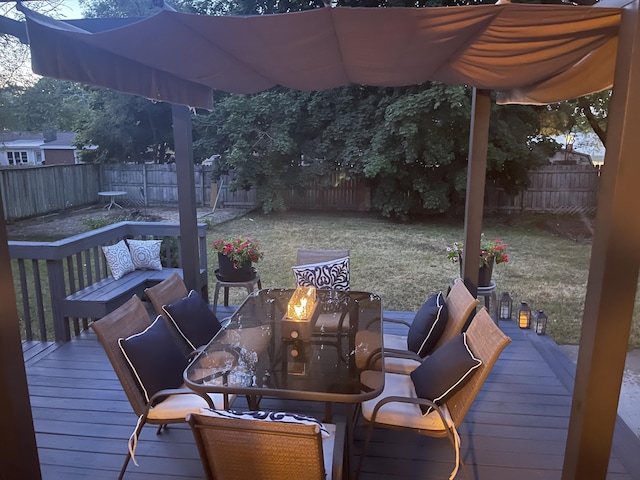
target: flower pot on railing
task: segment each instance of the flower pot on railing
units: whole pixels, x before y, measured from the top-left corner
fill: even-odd
[[[251,280],[255,275],[255,270],[253,269],[251,261],[245,261],[240,268],[235,268],[233,263],[225,254],[218,253],[218,260],[219,268],[217,273],[223,281],[238,282]]]

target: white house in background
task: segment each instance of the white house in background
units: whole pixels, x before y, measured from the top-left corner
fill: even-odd
[[[569,148],[563,148],[559,151],[549,158],[549,163],[559,165],[586,165],[595,166],[592,157],[586,153],[576,151],[569,146]]]
[[[212,166],[214,163],[221,155],[217,154],[215,154],[202,161],[202,165],[205,166]]]
[[[36,133],[20,132],[0,133],[0,166],[54,165],[59,164],[72,164],[79,163],[77,150],[74,145],[75,137],[75,132],[52,132],[46,135]]]
[[[586,155],[590,157],[589,163],[584,163],[576,162],[579,164],[602,164],[604,160],[605,148],[597,135],[593,132],[586,133],[582,132],[576,132],[566,136],[553,136],[552,138],[565,147],[562,151],[562,156],[564,156],[565,150],[567,154],[574,153],[581,155]]]

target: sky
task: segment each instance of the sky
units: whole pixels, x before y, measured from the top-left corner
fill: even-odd
[[[78,4],[78,0],[64,0],[63,5],[60,9],[60,14],[62,18],[70,19],[74,19],[83,18],[80,8]]]

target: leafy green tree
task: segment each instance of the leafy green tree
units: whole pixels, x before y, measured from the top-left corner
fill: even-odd
[[[41,78],[33,85],[23,90],[15,100],[12,114],[20,120],[22,130],[37,132],[49,129],[53,129],[61,131],[73,131],[76,127],[79,120],[89,114],[88,105],[86,101],[87,94],[84,88],[77,83],[47,78]]]
[[[159,11],[162,6],[162,0],[80,0],[79,4],[82,8],[83,14],[88,18],[128,17],[142,17],[150,15]]]
[[[98,149],[81,152],[82,160],[89,162],[107,162],[130,161],[139,162],[147,160],[163,163],[168,160],[167,154],[173,143],[171,106],[164,103],[155,103],[143,98],[120,93],[105,89],[91,88],[89,102],[91,114],[82,119],[78,126],[76,142],[81,145],[97,145]]]
[[[552,135],[561,135],[573,132],[594,132],[598,137],[604,146],[606,146],[606,138],[609,102],[613,91],[609,90],[593,94],[576,99],[548,106],[542,113],[541,117],[543,132]]]

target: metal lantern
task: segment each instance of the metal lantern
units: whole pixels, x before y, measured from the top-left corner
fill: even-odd
[[[523,329],[527,329],[530,328],[531,316],[531,309],[526,302],[521,302],[518,311],[518,326]]]
[[[539,310],[536,316],[535,326],[535,330],[538,335],[543,335],[546,333],[546,329],[547,321],[548,317],[544,314],[543,310]]]
[[[511,320],[512,316],[512,308],[513,302],[511,297],[508,292],[503,292],[500,298],[498,307],[499,315],[499,320]]]

